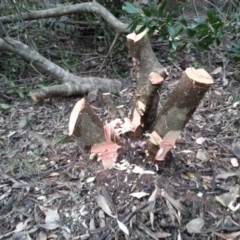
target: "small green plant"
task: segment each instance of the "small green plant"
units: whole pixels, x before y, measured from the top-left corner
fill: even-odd
[[[174,52],[175,51],[193,47],[203,51],[209,51],[212,46],[218,46],[223,43],[226,32],[231,32],[232,36],[231,40],[239,41],[239,36],[236,35],[236,28],[235,24],[226,24],[220,14],[223,13],[213,9],[206,9],[206,16],[203,18],[197,17],[191,23],[181,16],[174,18],[177,14],[169,13],[166,8],[167,4],[167,0],[163,1],[157,8],[150,0],[148,0],[148,6],[143,8],[137,7],[128,1],[124,3],[123,10],[128,13],[131,22],[128,27],[129,32],[136,31],[139,33],[143,31],[147,28],[149,37],[150,36],[159,31],[159,41],[168,41],[170,50]],[[231,49],[225,49],[226,54],[229,53],[234,53],[234,59],[240,61],[240,45],[234,42]],[[184,7],[184,5],[180,5],[180,9]]]

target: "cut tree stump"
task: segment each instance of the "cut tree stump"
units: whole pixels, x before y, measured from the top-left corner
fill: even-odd
[[[132,110],[133,121],[135,125],[139,125],[142,130],[138,131],[137,135],[142,133],[149,128],[155,119],[157,114],[157,110],[159,99],[159,94],[157,93],[160,89],[166,75],[166,71],[157,59],[153,51],[147,35],[147,30],[139,34],[132,33],[127,36],[128,46],[129,52],[133,62],[134,67],[135,79],[137,84],[136,91],[136,97],[133,112]]]
[[[187,68],[183,73],[181,78],[178,84],[174,89],[170,95],[169,98],[162,111],[152,128],[152,132],[157,132],[162,138],[171,131],[175,131],[176,133],[181,132],[186,125],[198,106],[207,91],[213,83],[212,77],[203,69],[199,69],[197,70],[193,68]],[[149,140],[148,143],[148,148],[150,153],[156,152],[156,145]],[[178,139],[171,139],[171,142],[174,142]],[[175,134],[174,138],[177,138],[179,134]]]
[[[97,116],[90,106],[85,98],[83,98],[77,102],[74,107],[71,113],[69,123],[69,135],[71,136],[75,136],[78,143],[81,148],[85,150],[90,150],[90,149],[94,144],[101,143],[105,141],[105,137],[104,133],[103,124],[99,117]]]

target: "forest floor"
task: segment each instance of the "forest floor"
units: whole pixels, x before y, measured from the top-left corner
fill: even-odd
[[[185,56],[180,54],[171,62],[163,63],[169,73],[161,92],[159,109],[160,112],[170,93],[177,83],[186,67],[204,68],[214,77],[214,82],[179,138],[169,160],[164,162],[150,161],[143,152],[138,151],[138,141],[131,142],[126,138],[115,168],[105,170],[100,162],[91,160],[68,135],[68,122],[71,110],[79,98],[51,99],[36,103],[29,99],[22,100],[14,95],[5,95],[6,101],[12,107],[0,111],[0,239],[35,239],[39,240],[52,239],[158,239],[227,239],[240,238],[240,88],[239,67],[229,61],[228,66],[222,66],[216,55],[204,54],[196,56],[192,53]],[[130,113],[131,103],[134,93],[134,82],[128,77],[122,80],[124,86],[120,95],[115,97],[116,102],[123,104],[126,114]],[[153,48],[161,62],[165,58],[162,54],[166,48],[153,42]],[[107,110],[103,107],[94,109],[106,121]],[[89,74],[102,63],[96,61]]]
[[[240,200],[239,196],[240,172],[239,164],[240,148],[240,110],[239,79],[234,66],[228,65],[227,73],[213,65],[207,68],[209,72],[216,70],[213,74],[215,81],[211,89],[206,95],[191,120],[187,125],[172,152],[172,158],[167,162],[156,162],[147,160],[146,156],[138,151],[136,142],[125,142],[115,169],[104,169],[101,163],[89,159],[68,135],[68,121],[70,113],[75,103],[80,98],[52,99],[39,103],[34,103],[30,100],[23,102],[18,99],[13,101],[10,109],[0,112],[1,131],[0,144],[1,167],[0,182],[0,239],[157,239],[166,237],[166,239],[221,239],[216,236],[222,236],[229,239],[240,234]],[[181,76],[182,70],[178,62],[167,66],[170,73],[161,92],[162,104]],[[129,112],[129,104],[134,92],[134,83],[125,82],[125,88],[116,101],[124,103],[126,112]],[[112,214],[128,229],[130,236],[125,235],[120,229],[115,217],[109,216],[102,211],[101,207],[110,209]],[[107,114],[103,107],[98,112],[101,117]]]

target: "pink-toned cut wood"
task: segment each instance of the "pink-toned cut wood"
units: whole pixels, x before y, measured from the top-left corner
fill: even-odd
[[[187,68],[183,73],[181,78],[178,84],[174,89],[170,95],[168,100],[164,106],[162,111],[151,130],[157,132],[162,138],[171,131],[177,131],[181,132],[190,119],[193,114],[204,96],[213,83],[212,77],[203,69]],[[149,152],[156,152],[156,147],[153,143],[149,143],[148,148]]]
[[[166,71],[158,61],[153,51],[147,35],[147,30],[139,34],[132,33],[127,36],[128,46],[129,52],[131,57],[132,57],[134,69],[136,85],[136,97],[134,107],[132,110],[132,117],[135,122],[136,116],[136,112],[137,110],[140,117],[140,126],[136,132],[136,135],[140,135],[145,131],[143,130],[148,130],[151,125],[155,119],[157,114],[157,110],[159,98],[159,94],[157,93],[160,89],[166,75]]]
[[[90,149],[94,144],[104,142],[105,140],[103,125],[102,121],[100,119],[91,108],[89,104],[85,98],[84,98],[79,101],[76,104],[71,113],[69,123],[69,135],[71,135],[75,136],[78,143],[81,148],[86,149]]]

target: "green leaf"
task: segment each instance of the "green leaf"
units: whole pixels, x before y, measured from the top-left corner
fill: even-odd
[[[151,37],[156,29],[153,27],[151,28],[150,28],[148,32],[148,36]]]
[[[199,25],[206,25],[207,23],[206,19],[200,18],[195,18],[194,21],[196,23]]]
[[[146,29],[146,26],[145,25],[143,26],[139,29],[138,34],[142,32]]]
[[[7,104],[0,104],[0,109],[2,109],[6,110],[11,108],[11,106]]]
[[[139,24],[139,19],[134,20],[132,23],[131,22],[127,28],[127,31],[131,32],[135,31],[135,30]]]
[[[166,20],[167,24],[172,25],[173,21],[172,16],[169,14],[167,14]]]
[[[151,11],[152,10],[144,8],[143,10],[142,8],[143,14],[147,17],[151,17],[152,16]]]
[[[211,10],[208,10],[207,13],[208,21],[212,24],[213,24],[220,20],[220,19],[215,9]]]
[[[166,10],[167,0],[164,0],[159,7],[158,12],[158,17],[162,16],[164,12],[165,8]]]
[[[176,42],[172,41],[171,44],[171,49],[175,51],[176,51],[177,47],[177,46]]]
[[[178,25],[175,29],[175,36],[179,35],[183,30],[183,26],[182,25]]]
[[[24,97],[24,95],[22,91],[17,91],[17,92],[19,96],[19,97],[23,99]]]
[[[219,31],[219,27],[220,29],[223,25],[224,27],[224,23],[219,21],[211,25],[215,30],[215,31]]]
[[[221,42],[222,41],[218,38],[216,38],[216,44],[219,46]]]
[[[184,26],[187,27],[187,23],[186,18],[185,20],[182,16],[180,19],[180,23]]]
[[[148,0],[148,4],[150,9],[154,15],[154,16],[158,17],[158,12],[156,8],[156,7],[151,0]]]
[[[203,29],[198,29],[198,30],[195,35],[195,37],[200,39],[201,38],[206,38],[207,36],[211,37],[211,33],[210,35],[211,29],[209,28],[201,28]]]
[[[188,28],[186,32],[189,37],[193,37],[196,33],[197,32],[193,29]]]
[[[175,35],[175,30],[172,26],[168,26],[168,31],[171,37],[174,37]]]
[[[181,45],[183,46],[179,46],[181,47],[177,50],[180,51],[181,51],[186,48],[186,47],[188,43],[186,42]]]
[[[130,14],[141,14],[142,12],[141,10],[136,7],[131,3],[127,2],[125,2],[125,4],[122,8],[123,10]]]

